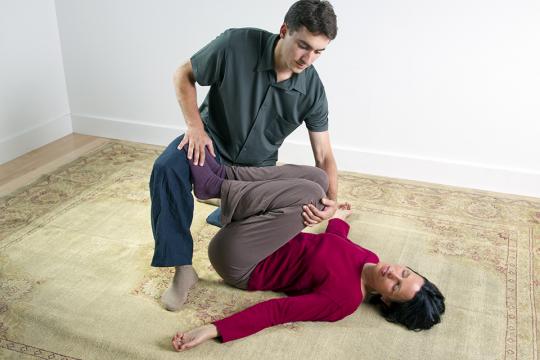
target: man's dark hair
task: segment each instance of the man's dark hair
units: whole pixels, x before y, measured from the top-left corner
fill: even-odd
[[[298,31],[303,25],[311,33],[318,35],[319,34],[323,34],[331,40],[334,40],[337,34],[337,20],[332,6],[328,1],[312,0],[301,0],[294,3],[290,8],[285,16],[284,21],[289,29],[293,32]]]
[[[404,302],[393,302],[388,306],[382,301],[380,293],[369,298],[369,303],[377,305],[381,314],[387,321],[401,324],[410,330],[418,331],[430,329],[434,325],[441,321],[441,316],[445,311],[444,297],[437,287],[427,279],[424,277],[424,284],[411,300]]]

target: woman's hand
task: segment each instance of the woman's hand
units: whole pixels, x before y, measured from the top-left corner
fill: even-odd
[[[344,203],[339,203],[337,207],[337,209],[333,216],[330,218],[338,218],[345,221],[352,213],[352,208],[350,203],[346,202]]]
[[[316,206],[312,204],[308,204],[303,206],[303,211],[302,215],[304,219],[304,225],[311,227],[323,221],[330,219],[334,214],[337,208],[337,203],[334,201],[325,197],[321,199],[321,203],[325,206],[321,211]]]
[[[208,324],[194,329],[187,332],[178,332],[172,339],[172,344],[175,350],[180,351],[189,349],[198,345],[209,339],[217,337],[219,335],[216,326],[212,324]]]

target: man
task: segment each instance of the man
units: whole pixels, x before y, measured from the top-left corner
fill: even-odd
[[[162,297],[163,306],[170,311],[177,311],[186,300],[188,291],[199,279],[191,264],[193,245],[190,229],[193,215],[193,201],[188,159],[193,159],[195,166],[204,164],[206,154],[217,155],[225,165],[248,166],[274,166],[277,160],[279,147],[287,136],[304,121],[307,127],[316,165],[327,173],[329,180],[327,198],[323,199],[324,209],[320,210],[307,203],[303,214],[305,226],[310,226],[330,218],[336,210],[337,186],[337,169],[329,140],[327,102],[324,88],[312,64],[322,53],[337,33],[336,17],[329,1],[301,0],[292,5],[286,15],[278,35],[254,28],[229,29],[199,51],[176,71],[174,80],[177,97],[187,125],[186,133],[174,140],[156,160],[150,181],[152,226],[155,243],[155,251],[151,266],[175,266],[175,274],[171,284]],[[197,106],[195,82],[202,86],[212,86],[199,110]],[[181,147],[188,145],[187,158]]]

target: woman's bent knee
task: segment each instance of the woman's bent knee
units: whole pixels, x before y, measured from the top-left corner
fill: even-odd
[[[291,190],[297,195],[297,202],[301,205],[312,203],[316,205],[320,204],[321,199],[326,196],[326,192],[321,185],[317,182],[311,180],[305,179],[298,179],[296,183]]]
[[[314,178],[313,181],[320,185],[324,192],[325,194],[328,190],[329,184],[329,181],[328,176],[326,172],[320,168],[316,167],[313,167],[313,174]]]
[[[314,166],[300,165],[290,165],[298,169],[296,174],[301,174],[297,177],[309,180],[318,184],[325,192],[328,190],[329,182],[328,177],[326,172],[320,168]]]

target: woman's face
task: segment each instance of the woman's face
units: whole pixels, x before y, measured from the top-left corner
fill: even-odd
[[[412,299],[416,293],[424,284],[424,279],[420,276],[405,266],[380,262],[375,267],[372,276],[372,287],[377,293],[381,294],[383,301],[388,304],[391,302],[404,302]]]

